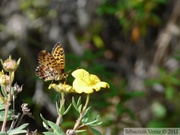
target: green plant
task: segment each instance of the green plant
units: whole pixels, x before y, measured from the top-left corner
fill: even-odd
[[[136,34],[141,34],[139,35],[144,36],[146,33],[148,26],[159,26],[157,25],[161,24],[161,19],[159,15],[155,12],[157,11],[159,6],[163,4],[167,3],[167,0],[124,0],[118,0],[114,2],[113,2],[109,0],[104,0],[104,2],[98,9],[98,13],[101,15],[111,15],[118,19],[119,22],[123,29],[125,33],[126,32],[132,31],[133,36],[139,36]]]
[[[179,92],[180,82],[179,77],[180,73],[180,69],[178,67],[176,70],[170,71],[164,68],[160,68],[159,71],[158,77],[146,80],[145,84],[149,87],[148,88],[155,90],[156,95],[160,98],[153,97],[155,98],[152,99],[154,99],[151,105],[151,109],[153,116],[152,118],[147,125],[147,126],[152,127],[176,127],[180,126],[179,120],[178,119],[180,111],[179,106],[179,101],[180,103],[179,96]],[[175,56],[176,59],[179,60],[179,51]]]
[[[44,127],[49,131],[43,133],[49,135],[55,134],[59,135],[60,134],[73,135],[77,133],[81,133],[92,132],[93,134],[102,135],[99,131],[94,128],[102,123],[99,119],[99,115],[92,119],[89,118],[90,112],[90,108],[88,105],[90,99],[90,95],[96,91],[98,91],[102,88],[109,88],[109,84],[105,82],[100,81],[100,80],[96,75],[90,74],[84,69],[76,69],[71,75],[75,78],[72,86],[65,83],[67,82],[61,83],[52,83],[49,85],[49,89],[54,88],[61,96],[58,106],[58,101],[56,104],[58,115],[56,123],[45,119],[42,115],[40,115],[42,119]],[[6,60],[4,62],[1,60],[2,65],[4,70],[10,74],[5,74],[3,70],[0,73],[0,83],[1,87],[0,102],[0,117],[3,122],[0,134],[9,134],[11,135],[25,133],[30,133],[26,129],[29,123],[21,124],[22,119],[26,115],[33,118],[32,114],[30,113],[30,109],[28,108],[28,104],[24,103],[21,106],[23,114],[15,114],[15,99],[18,93],[22,92],[22,86],[17,85],[16,82],[13,86],[15,72],[20,63],[20,58],[17,62],[10,57]],[[77,112],[79,116],[76,121],[73,128],[65,131],[61,128],[61,123],[62,125],[64,115],[67,115],[68,112],[73,104],[74,107]],[[72,104],[71,106],[71,102],[66,109],[65,104],[65,95],[69,93],[78,93],[76,94],[86,93],[86,99],[85,104],[81,103],[81,95],[76,103],[74,96],[72,99]],[[11,121],[11,124],[9,128],[7,126],[7,121]],[[36,134],[36,131],[33,131],[32,134]],[[12,109],[10,109],[11,105],[12,103]]]
[[[61,94],[60,105],[56,105],[58,116],[56,123],[56,124],[52,122],[47,120],[41,115],[41,117],[44,123],[44,127],[49,131],[43,133],[47,135],[54,133],[55,134],[62,134],[73,135],[77,133],[87,132],[91,132],[94,134],[100,135],[101,133],[97,130],[94,128],[102,123],[103,122],[99,121],[99,116],[96,117],[92,120],[90,120],[89,115],[90,111],[90,107],[88,107],[88,103],[90,98],[90,94],[100,90],[102,88],[100,87],[105,88],[110,86],[105,82],[101,82],[99,78],[96,75],[90,74],[85,70],[83,69],[76,69],[72,74],[72,75],[75,79],[72,86],[65,83],[57,83],[59,84],[54,83],[49,85],[49,89],[53,88],[54,89],[59,93]],[[71,103],[65,110],[65,100],[64,96],[68,93],[78,93],[76,94],[86,93],[86,100],[84,106],[81,102],[81,98],[80,96],[76,103],[74,97],[72,97],[72,103],[79,116],[76,121],[73,128],[71,129],[67,129],[65,134],[65,132],[58,126],[61,125],[63,121],[62,120],[63,116],[67,114],[71,106]]]
[[[0,117],[1,117],[0,121],[2,121],[1,134],[5,134],[12,135],[23,133],[27,133],[28,132],[24,129],[28,126],[28,123],[22,124],[21,123],[22,118],[26,115],[28,115],[29,117],[33,117],[32,116],[30,112],[30,109],[28,109],[27,104],[23,104],[21,105],[22,111],[22,115],[21,113],[15,114],[15,100],[17,96],[17,94],[21,92],[22,90],[22,86],[19,86],[17,83],[13,84],[15,73],[15,72],[18,67],[20,63],[20,58],[17,62],[10,57],[12,56],[9,56],[9,58],[3,62],[1,59],[1,61],[4,71],[3,69],[0,73],[0,84],[1,88],[0,97]],[[7,126],[7,121],[11,121],[10,127]]]

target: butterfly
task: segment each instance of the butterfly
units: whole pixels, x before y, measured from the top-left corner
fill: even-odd
[[[38,61],[40,65],[36,68],[35,73],[39,78],[45,80],[43,81],[56,80],[62,80],[67,78],[68,74],[66,73],[64,73],[65,63],[65,57],[64,50],[60,43],[61,42],[59,42],[55,44],[50,54],[47,50],[44,50],[40,51],[38,55]]]

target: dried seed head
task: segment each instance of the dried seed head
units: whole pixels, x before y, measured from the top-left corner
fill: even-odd
[[[23,103],[21,106],[23,114],[26,115],[27,115],[32,118],[33,118],[32,113],[31,114],[29,107],[28,109],[28,104],[27,103]]]
[[[34,131],[27,131],[27,134],[25,135],[37,135],[37,129]]]
[[[14,85],[14,93],[16,94],[22,91],[22,84],[20,87],[16,82]]]

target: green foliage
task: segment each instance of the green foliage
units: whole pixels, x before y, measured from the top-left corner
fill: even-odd
[[[33,20],[46,15],[48,14],[47,5],[48,7],[49,0],[41,1],[37,0],[39,1],[33,0],[27,0],[26,2],[22,0],[20,0],[20,6],[21,10],[25,13],[28,18]]]
[[[92,107],[89,107],[84,111],[84,107],[83,109],[82,106],[81,101],[81,97],[78,98],[77,102],[75,102],[74,96],[72,99],[72,103],[74,107],[79,114],[80,116],[82,111],[83,113],[83,110],[84,112],[82,118],[82,125],[85,126],[89,127],[92,132],[96,135],[100,135],[102,134],[93,127],[95,127],[101,125],[102,123],[99,119],[99,115],[94,118],[95,119],[90,120],[90,117],[89,116],[91,112],[90,113],[90,108]],[[84,130],[77,130],[76,133],[80,133],[85,131]]]
[[[130,121],[137,121],[137,117],[135,113],[126,103],[135,99],[143,98],[143,97],[147,95],[142,91],[128,91],[127,88],[127,84],[125,80],[121,80],[120,84],[121,84],[118,88],[115,84],[111,84],[110,82],[111,88],[109,92],[103,94],[102,96],[99,100],[100,101],[98,107],[96,108],[101,108],[104,112],[108,112],[101,116],[103,123],[104,128],[111,127],[112,131],[112,134],[118,134],[119,131],[122,130],[120,125],[124,126],[125,127],[130,127],[130,126],[134,127],[132,122]],[[105,100],[102,100],[104,99],[109,99],[107,100],[111,101],[111,99],[116,99],[117,104],[110,103]],[[114,112],[111,112],[111,110],[105,110],[109,107],[113,108],[117,111]],[[129,118],[129,121],[123,120],[124,116],[125,116]],[[92,104],[95,106],[97,106],[95,101],[95,103]],[[103,99],[102,99],[101,98],[103,97]],[[101,107],[102,105],[102,109]]]
[[[87,70],[99,75],[110,84],[111,88],[110,90],[107,90],[103,92],[100,94],[98,93],[93,96],[94,95],[91,96],[93,103],[93,107],[100,111],[106,111],[107,108],[111,106],[112,107],[116,108],[117,112],[117,119],[111,118],[113,117],[108,114],[111,112],[107,111],[108,112],[103,115],[105,116],[101,116],[103,123],[102,123],[105,128],[110,126],[114,126],[113,130],[114,132],[118,125],[116,122],[118,118],[119,119],[120,119],[125,115],[129,116],[133,121],[134,119],[135,121],[136,117],[133,111],[125,105],[126,102],[131,100],[145,96],[145,93],[141,91],[138,91],[128,92],[126,87],[127,87],[126,81],[122,80],[121,79],[120,85],[121,83],[120,87],[117,87],[113,82],[112,84],[112,79],[114,75],[113,73],[108,71],[102,63],[100,64],[97,63],[98,59],[103,55],[104,51],[100,51],[96,53],[94,53],[91,51],[86,51],[83,56],[79,57],[75,56],[67,55],[68,63],[70,63],[72,59],[75,64],[80,65],[80,63],[83,63],[84,68],[86,65],[87,69]],[[82,108],[82,104],[81,103],[82,99],[80,98],[79,98],[76,103],[74,98],[72,98],[72,103],[74,107],[77,112],[81,112]],[[115,106],[108,102],[108,99],[115,98],[113,97],[118,97],[120,98],[120,102]],[[120,124],[122,122],[126,125],[124,121],[119,120]],[[85,123],[87,119],[85,117]],[[90,123],[92,122],[94,121],[90,121]],[[94,114],[92,113],[91,113],[92,115]],[[88,127],[91,128],[91,126]],[[68,58],[71,57],[73,58]]]
[[[5,110],[1,110],[0,113],[0,121],[3,122],[4,120]],[[11,117],[13,113],[13,110],[12,109],[8,111],[8,115],[7,120],[8,121],[12,120],[12,117]]]
[[[54,123],[50,121],[47,121],[48,125],[50,126],[51,130],[47,132],[43,132],[44,134],[45,135],[66,135],[60,127]]]
[[[81,97],[78,98],[77,103],[75,101],[74,97],[72,97],[72,103],[76,111],[80,113],[82,108],[81,99]]]
[[[0,135],[12,135],[23,134],[24,132],[24,134],[28,132],[24,129],[28,126],[27,122],[26,124],[22,124],[22,125],[16,128],[9,130],[6,132],[0,132]]]
[[[27,123],[25,124],[23,124],[20,126],[11,130],[9,130],[7,131],[8,135],[15,135],[25,133],[27,133],[27,131],[23,129],[25,128],[30,124]]]
[[[180,69],[178,67],[176,70],[172,71],[171,72],[164,68],[160,68],[159,71],[159,76],[156,78],[150,79],[145,82],[146,85],[152,89],[158,87],[159,89],[159,93],[156,93],[162,98],[158,98],[152,103],[151,108],[153,115],[153,117],[150,122],[146,125],[149,127],[176,127],[180,126],[180,124],[178,120],[177,120],[179,116],[180,111],[179,106],[180,99],[179,98],[179,92],[178,90],[180,86],[180,82],[179,77],[180,73]],[[180,55],[178,54],[176,54],[176,56]],[[174,57],[177,58],[179,58],[178,57]],[[168,120],[168,124],[167,122]]]
[[[157,15],[155,11],[158,10],[158,7],[163,4],[167,4],[167,0],[149,0],[151,1],[145,0],[140,0],[142,1],[136,0],[118,0],[115,2],[113,2],[109,0],[104,0],[104,3],[99,7],[98,12],[100,15],[104,15],[108,14],[113,16],[117,18],[118,19],[120,24],[123,28],[123,30],[127,32],[128,31],[130,30],[136,25],[140,26],[140,30],[143,35],[144,35],[148,25],[159,25],[161,22],[161,18]]]
[[[22,119],[25,115],[29,115],[27,116],[32,117],[31,112],[30,114],[30,109],[27,108],[28,104],[24,103],[21,105],[22,111],[22,115],[21,113],[17,114],[15,114],[15,98],[18,96],[16,95],[22,91],[22,86],[20,86],[16,83],[13,85],[14,78],[16,69],[18,68],[21,59],[19,57],[18,61],[13,60],[11,56],[9,56],[9,58],[4,61],[2,59],[1,62],[3,69],[0,73],[0,84],[1,88],[0,95],[0,121],[2,121],[1,134],[15,135],[18,134],[27,133],[27,130],[24,129],[28,126],[28,123],[20,125]],[[7,122],[8,120],[11,124],[10,128],[6,127]],[[13,105],[11,110],[10,106],[11,104]],[[22,117],[19,117],[20,116]]]
[[[47,120],[41,115],[41,117],[43,124],[47,131],[43,134],[53,135],[58,134],[65,134],[63,130],[67,127],[73,127],[75,122],[80,116],[79,115],[83,112],[82,118],[80,121],[80,127],[86,126],[85,130],[80,128],[75,133],[88,134],[86,128],[92,131],[93,134],[102,135],[96,128],[97,126],[103,125],[105,130],[109,126],[112,130],[112,134],[117,134],[121,129],[120,125],[129,126],[130,121],[138,122],[136,114],[140,112],[134,112],[125,104],[129,101],[143,97],[149,99],[148,90],[153,88],[155,85],[162,86],[162,91],[157,92],[157,90],[149,103],[152,115],[152,119],[147,123],[142,126],[157,127],[180,126],[178,116],[180,112],[179,105],[180,100],[178,91],[180,83],[179,78],[179,69],[173,72],[169,72],[167,69],[161,68],[159,71],[159,75],[157,78],[147,81],[146,85],[149,89],[145,89],[145,92],[139,91],[129,91],[127,87],[128,85],[123,77],[118,80],[120,84],[118,87],[113,81],[113,77],[117,74],[109,70],[107,70],[105,65],[103,65],[102,61],[105,50],[105,40],[101,37],[102,31],[103,25],[108,26],[107,22],[101,22],[93,19],[94,24],[88,26],[84,32],[86,34],[81,34],[79,37],[76,35],[78,39],[82,44],[89,45],[87,50],[82,56],[78,56],[66,53],[66,71],[72,70],[72,71],[82,66],[91,72],[98,75],[109,83],[112,89],[96,93],[91,96],[91,107],[88,106],[83,113],[84,104],[84,98],[80,96],[76,102],[74,97],[71,104],[66,105],[71,101],[68,94],[67,96],[66,104],[61,104],[61,100],[56,102],[57,114],[63,116],[59,125],[51,121]],[[109,0],[105,0],[98,10],[98,13],[105,16],[105,19],[109,21],[109,16],[117,19],[121,28],[126,32],[132,30],[135,25],[139,26],[140,31],[142,35],[145,35],[149,26],[159,26],[162,22],[161,17],[157,13],[163,9],[159,8],[168,2],[168,0],[117,0],[113,1]],[[43,32],[49,30],[54,27],[59,29],[58,25],[64,22],[59,13],[64,11],[65,7],[61,10],[55,10],[59,5],[54,7],[55,1],[52,2],[48,0],[43,1],[37,0],[20,0],[18,3],[20,8],[16,9],[16,13],[11,13],[13,10],[4,14],[21,15],[22,18],[27,21],[32,20],[33,23],[29,22],[22,27],[24,34],[25,34],[22,39],[18,40],[17,44],[21,44],[21,40],[25,41],[27,48],[35,47],[29,45],[29,41],[26,42],[26,37],[32,43],[37,46],[40,44],[48,44],[49,40],[42,38],[50,37],[51,33],[48,34]],[[4,96],[7,100],[6,88],[1,87],[1,91],[2,97],[0,97],[0,121],[4,122],[5,112],[5,103]],[[7,132],[1,132],[0,135],[10,133],[12,134],[25,133],[26,124],[22,124],[21,126],[14,126],[11,131],[6,127]],[[7,121],[12,123],[22,118],[15,114],[17,118],[11,117],[14,116],[13,104],[11,101],[10,109],[8,110]],[[31,38],[29,31],[35,28],[39,33],[39,29],[42,33],[34,34],[35,39]],[[16,42],[9,40],[7,47],[2,48],[4,49],[9,47],[8,45],[16,44]],[[0,24],[0,29],[6,31],[6,26],[6,25]],[[8,36],[6,32],[1,40],[6,41]],[[120,40],[112,37],[114,44],[116,41],[119,45]],[[28,102],[33,106],[32,97],[29,97]],[[35,85],[30,81],[29,87],[32,89]],[[11,94],[15,96],[13,85],[12,83],[12,90]],[[129,121],[123,121],[124,116],[129,118]],[[175,57],[180,60],[180,55],[176,53]],[[63,28],[58,30],[63,33],[64,26],[60,25]],[[20,52],[19,49],[23,51],[23,47],[19,48],[14,47]],[[27,58],[22,60],[27,62],[25,63],[30,63]],[[114,56],[119,60],[120,55]],[[72,82],[69,78],[73,79],[69,76],[68,82]],[[65,27],[69,30],[68,23]],[[9,20],[3,17],[5,22]],[[52,91],[48,91],[49,93],[53,93]],[[20,99],[24,101],[28,99]],[[112,114],[112,110],[116,110]],[[6,15],[10,18],[12,16]],[[34,54],[30,57],[33,58]],[[109,47],[115,47],[109,45]],[[37,111],[36,107],[34,110]]]
[[[161,68],[159,71],[159,77],[157,79],[149,80],[146,81],[146,85],[152,86],[154,85],[158,85],[163,87],[164,88],[164,92],[166,99],[171,101],[172,100],[173,100],[174,95],[177,93],[176,88],[177,87],[179,87],[180,85],[180,81],[178,77],[180,72],[179,73],[179,69],[173,72],[169,73],[164,69]]]

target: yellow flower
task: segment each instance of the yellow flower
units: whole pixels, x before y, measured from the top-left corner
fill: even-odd
[[[54,89],[58,92],[66,92],[66,93],[70,92],[74,92],[75,91],[71,88],[73,87],[67,84],[60,83],[58,84],[50,84],[48,88],[49,89],[53,88]]]
[[[75,70],[72,74],[72,76],[76,79],[73,82],[73,90],[74,88],[75,92],[80,93],[84,92],[85,93],[90,94],[94,92],[94,91],[98,91],[102,88],[107,88],[105,87],[109,88],[110,87],[108,83],[106,82],[102,82],[96,75],[90,74],[85,70],[83,69],[79,69]]]

